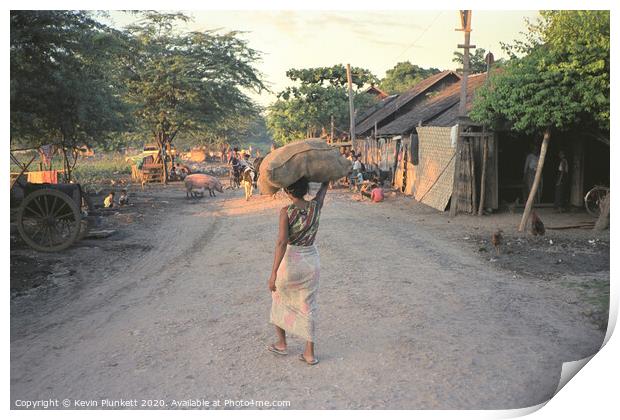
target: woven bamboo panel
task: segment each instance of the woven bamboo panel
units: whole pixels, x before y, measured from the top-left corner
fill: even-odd
[[[454,174],[454,155],[455,151],[451,144],[450,135],[451,127],[417,127],[419,139],[419,164],[416,169],[417,174],[415,182],[415,199],[436,209],[444,212],[452,194]]]

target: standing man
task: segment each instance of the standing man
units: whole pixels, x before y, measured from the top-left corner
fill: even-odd
[[[554,207],[556,211],[561,212],[565,210],[567,200],[566,199],[566,193],[568,182],[568,174],[569,168],[567,159],[564,151],[559,151],[559,163],[555,186],[555,194]]]
[[[536,170],[538,163],[539,157],[539,153],[537,148],[535,145],[531,145],[530,149],[530,153],[526,156],[525,163],[523,173],[524,191],[523,189],[523,203],[527,202],[528,197],[535,179]],[[541,177],[536,194],[534,200],[535,205],[541,201],[542,192],[543,180],[541,174]]]

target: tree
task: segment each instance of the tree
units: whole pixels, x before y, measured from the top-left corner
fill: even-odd
[[[181,33],[174,32],[173,24],[178,21],[188,21],[188,17],[179,13],[144,12],[140,20],[127,28],[131,41],[127,67],[131,74],[127,84],[127,100],[133,105],[135,114],[145,130],[151,134],[162,150],[184,129],[217,136],[217,132],[231,120],[239,116],[253,117],[257,112],[256,106],[243,91],[247,89],[258,91],[265,89],[260,74],[253,64],[260,59],[260,53],[248,47],[247,42],[239,37],[238,31],[219,34],[212,31]]]
[[[11,143],[34,147],[50,143],[57,144],[64,155],[65,177],[69,181],[78,156],[76,147],[82,144],[92,145],[105,142],[111,133],[123,130],[127,123],[124,106],[119,95],[120,83],[113,68],[117,63],[120,34],[94,20],[90,12],[78,11],[11,11],[11,82],[10,86],[11,120]]]
[[[379,87],[384,91],[391,94],[401,93],[409,89],[422,80],[440,72],[440,70],[436,68],[430,68],[426,69],[412,64],[409,61],[397,63],[392,69],[386,71],[386,75],[380,82]]]
[[[536,24],[530,26],[530,32],[527,42],[517,43],[508,49],[512,58],[501,71],[492,76],[488,86],[480,89],[476,95],[470,117],[474,120],[493,126],[507,122],[515,131],[544,134],[535,180],[529,195],[519,229],[523,232],[529,216],[544,164],[546,151],[553,131],[569,129],[578,125],[603,130],[609,130],[609,33],[609,11],[544,11]],[[518,57],[521,52],[526,55]]]
[[[299,86],[289,87],[278,94],[278,99],[268,108],[267,119],[267,125],[274,139],[281,144],[302,138],[317,137],[329,131],[332,116],[336,127],[349,127],[349,110],[346,71],[343,65],[337,65],[330,68],[292,69],[287,71],[287,75],[291,80],[299,82]],[[352,68],[352,82],[358,89],[377,80],[369,70],[357,68]],[[377,101],[374,96],[356,91],[354,95],[354,102],[358,110],[363,110]]]
[[[473,74],[486,72],[487,68],[486,59],[486,50],[482,48],[476,48],[474,54],[470,54],[469,60],[470,74]],[[455,51],[453,54],[454,56],[452,61],[463,66],[463,53],[459,51]],[[462,67],[458,70],[462,71]]]
[[[348,82],[345,65],[340,64],[330,67],[322,67],[303,69],[291,69],[286,72],[287,77],[294,81],[298,81],[303,85],[322,85],[326,82],[335,87],[343,87],[348,85]],[[352,84],[359,89],[368,84],[373,85],[378,84],[378,79],[369,70],[357,67],[351,67],[351,74]]]

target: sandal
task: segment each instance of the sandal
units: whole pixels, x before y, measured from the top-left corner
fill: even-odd
[[[288,354],[286,350],[283,350],[276,348],[274,344],[270,344],[267,348],[267,350],[273,353],[280,355],[286,355]]]
[[[299,360],[304,362],[308,364],[309,365],[315,365],[319,363],[319,361],[316,357],[311,361],[307,361],[305,358],[303,353],[298,356]]]

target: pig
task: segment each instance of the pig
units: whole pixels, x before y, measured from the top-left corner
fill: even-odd
[[[202,196],[204,196],[205,189],[209,191],[210,196],[215,197],[215,194],[213,190],[223,193],[223,189],[219,180],[212,176],[204,174],[191,174],[186,177],[184,181],[186,192],[186,198],[197,198],[199,193]]]

